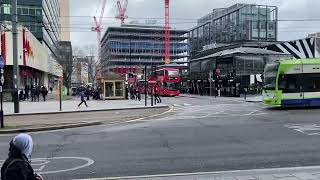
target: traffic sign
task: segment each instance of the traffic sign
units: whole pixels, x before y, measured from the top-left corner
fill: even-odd
[[[152,77],[148,79],[148,84],[151,86],[155,86],[157,82],[157,79],[153,77]]]
[[[2,56],[0,56],[0,69],[3,69],[4,67],[4,60]]]
[[[4,83],[5,80],[3,74],[1,77],[1,84],[5,84]]]

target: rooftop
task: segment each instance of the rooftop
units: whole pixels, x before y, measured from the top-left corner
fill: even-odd
[[[217,57],[228,56],[236,54],[247,54],[264,55],[288,55],[290,54],[281,53],[269,50],[259,48],[243,47],[238,47],[240,48],[229,49],[217,52],[200,58],[195,59],[191,60],[194,61],[211,58]]]

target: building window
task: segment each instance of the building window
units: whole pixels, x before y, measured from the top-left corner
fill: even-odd
[[[11,14],[11,5],[7,4],[3,4],[3,12],[1,13],[6,14]]]
[[[17,8],[17,14],[22,14],[22,9],[21,8]]]
[[[35,16],[36,14],[35,9],[29,9],[29,15]]]
[[[37,16],[41,16],[42,14],[42,9],[36,9],[36,14]]]
[[[22,8],[22,15],[29,15],[28,8]]]

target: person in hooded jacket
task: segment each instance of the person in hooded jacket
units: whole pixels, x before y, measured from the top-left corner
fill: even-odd
[[[1,169],[1,179],[4,180],[43,180],[43,179],[40,174],[36,174],[31,166],[31,157],[33,146],[33,142],[31,136],[27,134],[19,134],[13,138],[10,143],[9,152],[8,157],[4,163]]]

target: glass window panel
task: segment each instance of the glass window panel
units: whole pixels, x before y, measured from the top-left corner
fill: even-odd
[[[283,74],[279,75],[279,90],[282,90],[284,94],[285,93],[296,93],[301,92],[301,85],[300,80],[302,76],[302,74]]]
[[[42,15],[42,9],[36,9],[36,15],[38,16]]]
[[[28,9],[29,8],[22,8],[22,14],[24,15],[28,15],[29,14]]]
[[[35,9],[29,9],[29,15],[36,15]]]

